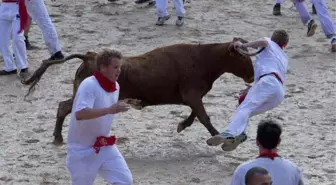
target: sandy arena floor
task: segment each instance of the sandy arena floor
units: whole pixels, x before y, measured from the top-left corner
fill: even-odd
[[[45,1],[55,25],[65,54],[95,50],[104,47],[118,48],[126,55],[136,55],[164,45],[176,43],[205,43],[230,41],[235,35],[250,40],[270,35],[275,28],[287,29],[290,34],[290,43],[287,51],[290,58],[287,79],[285,84],[287,97],[279,107],[262,115],[251,117],[248,131],[249,139],[233,152],[225,153],[218,147],[208,147],[205,141],[211,136],[198,121],[179,135],[176,131],[178,122],[187,116],[190,111],[188,107],[172,106],[148,107],[141,111],[133,110],[120,115],[114,122],[113,131],[118,136],[127,137],[126,142],[119,145],[119,149],[125,156],[134,176],[135,185],[193,185],[197,184],[210,185],[220,185],[227,184],[235,168],[244,161],[255,158],[257,151],[255,144],[256,126],[259,121],[266,117],[274,118],[282,124],[284,131],[280,151],[281,155],[293,161],[302,169],[306,184],[315,185],[335,185],[335,156],[336,90],[335,85],[336,81],[335,54],[330,53],[329,41],[324,36],[319,23],[316,36],[306,38],[306,27],[301,24],[296,11],[290,1],[286,1],[282,9],[283,16],[278,17],[271,15],[274,1],[250,0],[231,1],[227,0],[211,0],[196,1],[186,4],[186,16],[185,25],[178,29],[174,24],[176,17],[170,1],[169,10],[173,16],[164,27],[156,26],[155,8],[136,7],[132,0],[122,0],[116,3],[109,3],[103,0],[82,1],[78,0],[59,0],[55,2]],[[0,84],[0,155],[0,184],[27,185],[70,184],[69,174],[65,166],[66,145],[56,146],[51,144],[58,102],[72,95],[72,81],[76,70],[80,63],[74,60],[65,64],[50,67],[42,78],[30,104],[22,99],[27,90],[14,76],[1,77]],[[241,80],[229,74],[223,74],[203,101],[214,125],[218,129],[223,128],[231,119],[237,103],[233,95],[245,87]],[[30,41],[41,48],[28,52],[29,63],[31,72],[38,67],[42,59],[49,57],[39,28],[34,23],[30,35]],[[328,0],[328,5],[335,21],[336,0]],[[68,116],[62,133],[66,140]],[[99,176],[94,184],[106,184]]]

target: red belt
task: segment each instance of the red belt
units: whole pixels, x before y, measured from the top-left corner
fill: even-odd
[[[116,142],[116,137],[114,136],[107,137],[103,136],[98,136],[100,137],[97,137],[95,144],[94,143],[93,147],[96,151],[97,155],[99,152],[101,147],[106,146],[111,146],[115,144]]]
[[[283,82],[278,74],[274,72],[270,73],[268,73],[260,76],[259,79],[259,80],[263,77],[269,75],[274,75],[281,83],[282,85],[283,83]],[[247,95],[247,93],[243,94],[239,97],[238,102],[239,105],[242,103]]]

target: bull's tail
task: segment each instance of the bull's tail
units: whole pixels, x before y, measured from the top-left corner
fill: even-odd
[[[25,85],[31,85],[29,88],[28,92],[25,96],[25,98],[31,94],[34,91],[35,87],[49,66],[56,64],[60,64],[64,63],[69,60],[76,58],[82,59],[84,62],[87,57],[86,55],[78,54],[73,54],[71,55],[70,55],[61,60],[49,60],[43,61],[41,65],[33,74],[29,79],[25,79],[21,80],[21,83]]]

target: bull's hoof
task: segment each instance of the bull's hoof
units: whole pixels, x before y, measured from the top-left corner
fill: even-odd
[[[55,136],[53,143],[55,145],[62,145],[63,143],[63,137],[61,136],[62,137],[59,136]]]
[[[183,122],[182,122],[178,124],[177,131],[179,133],[183,131],[186,127],[184,126]]]

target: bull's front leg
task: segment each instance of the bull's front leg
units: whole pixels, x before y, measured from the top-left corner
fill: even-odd
[[[211,123],[209,116],[207,114],[202,101],[202,93],[200,90],[196,89],[190,89],[182,93],[183,101],[188,105],[189,105],[192,110],[201,123],[204,125],[212,136],[219,134],[219,132],[215,129]]]
[[[54,134],[54,144],[61,144],[63,143],[62,130],[63,124],[65,119],[67,115],[71,113],[73,101],[73,99],[72,98],[65,101],[60,102],[59,105],[57,113],[57,118],[55,126],[53,136]]]

